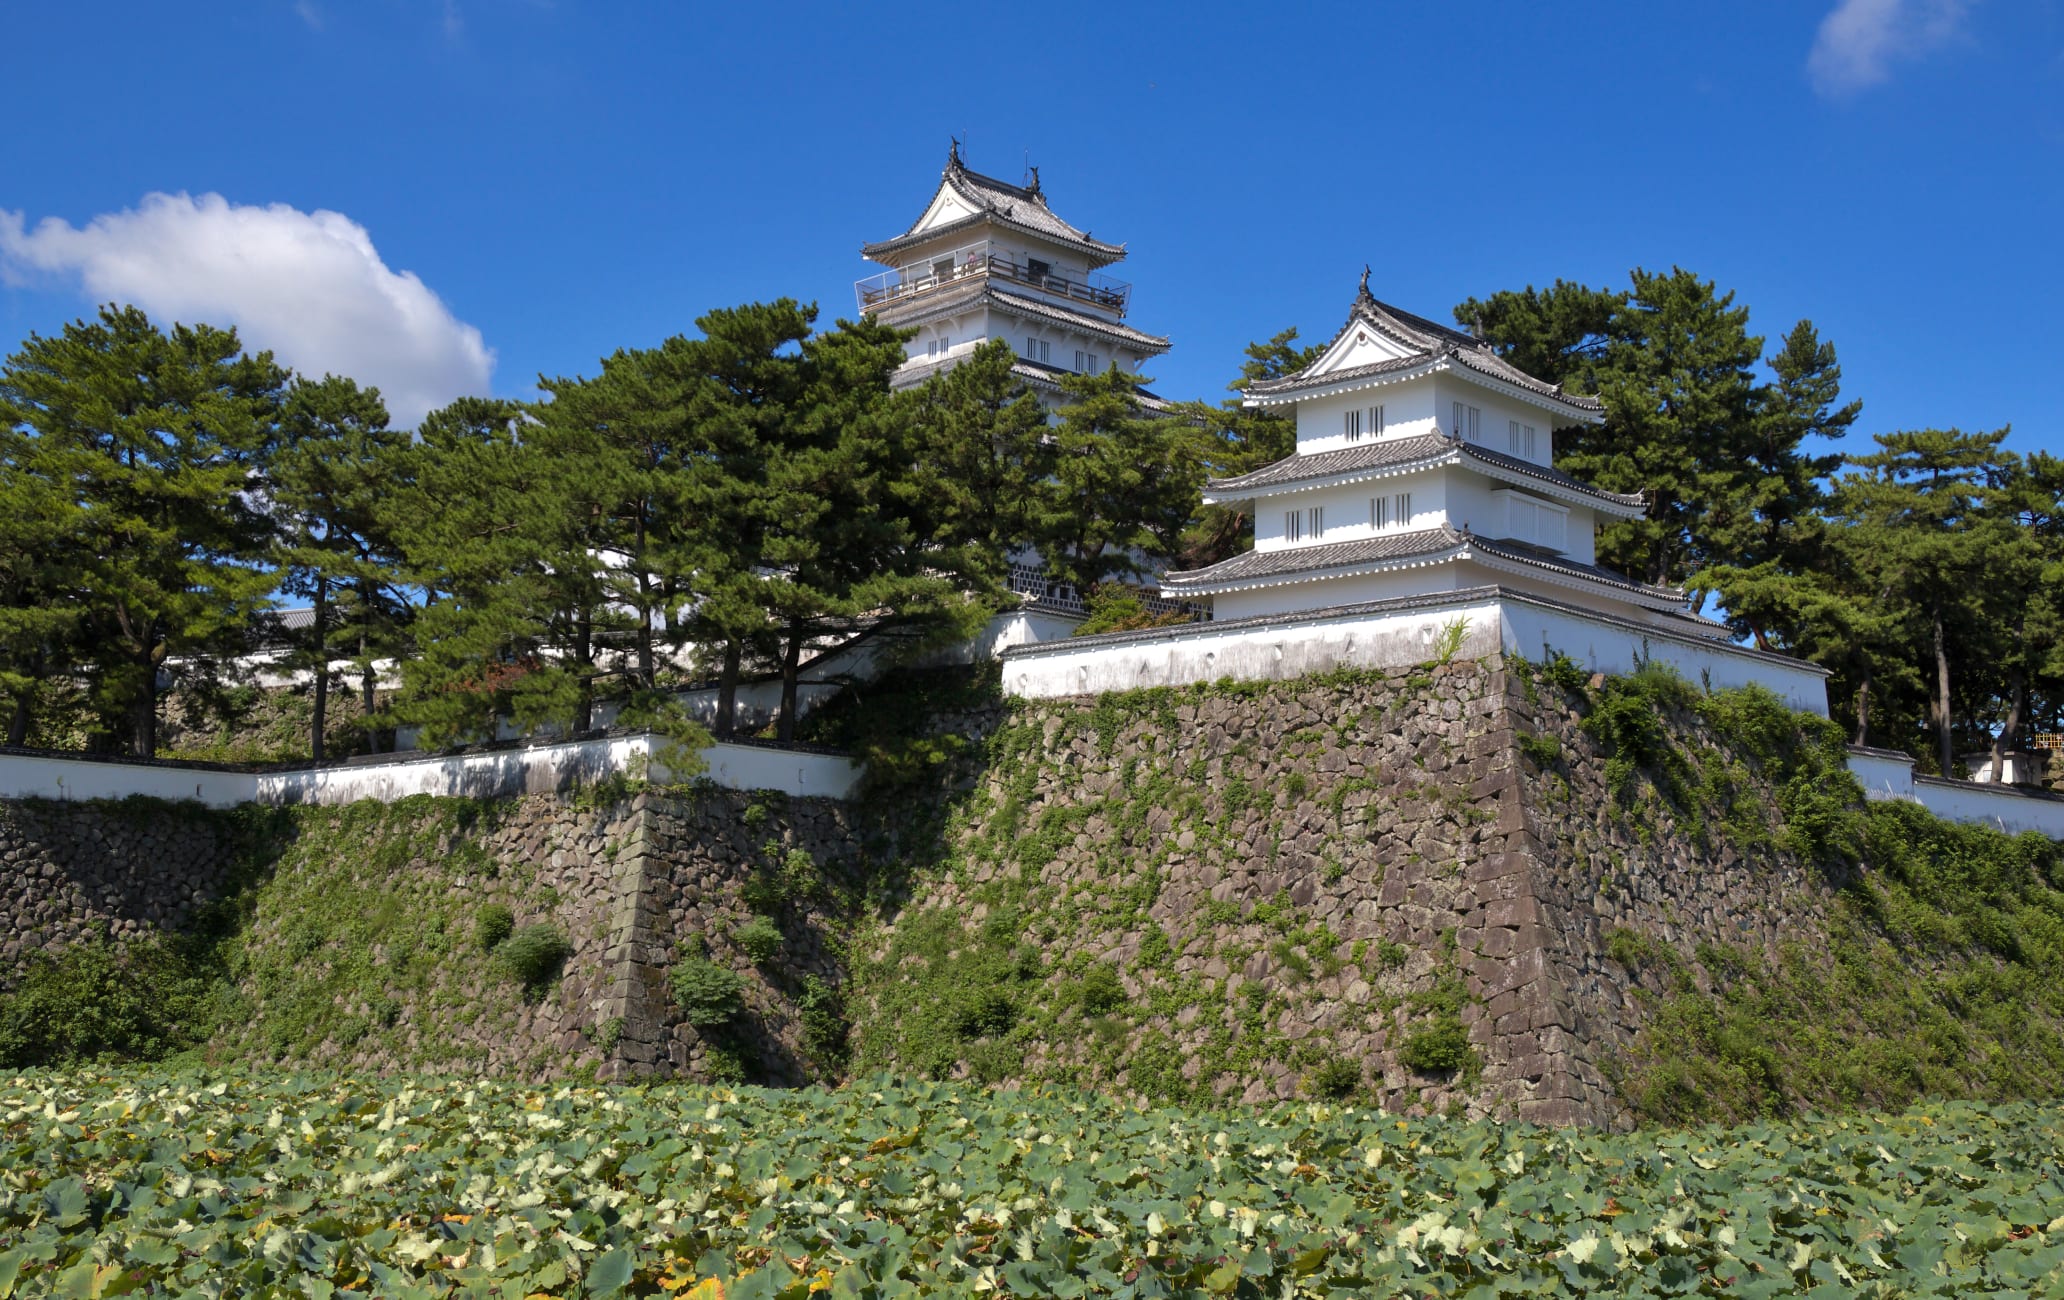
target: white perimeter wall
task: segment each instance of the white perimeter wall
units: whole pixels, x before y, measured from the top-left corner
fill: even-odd
[[[1622,675],[1632,672],[1646,660],[1668,663],[1692,683],[1709,690],[1733,689],[1755,683],[1770,689],[1794,709],[1827,716],[1825,671],[1803,661],[1763,654],[1689,635],[1677,636],[1590,616],[1574,608],[1527,600],[1508,600],[1505,605],[1505,649],[1538,662],[1560,652],[1595,672]]]
[[[1009,694],[1030,698],[1049,698],[1224,680],[1277,680],[1347,668],[1382,668],[1415,665],[1433,657],[1444,627],[1460,618],[1467,629],[1455,657],[1476,658],[1500,653],[1497,601],[1491,598],[1419,610],[1253,623],[1235,628],[1201,624],[1186,632],[1134,637],[1115,642],[1089,637],[1080,646],[1063,643],[1006,653],[1002,679]]]
[[[150,765],[21,754],[0,754],[0,798],[37,798],[55,800],[120,799],[138,795],[168,800],[193,800],[211,807],[228,807],[254,800],[256,779],[252,774],[173,766]]]
[[[1876,800],[1901,800],[1919,803],[1937,816],[1959,822],[1988,825],[2012,834],[2033,831],[2064,841],[2064,797],[1993,784],[1915,776],[1913,760],[1908,756],[1879,751],[1850,751],[1849,768],[1863,786],[1867,797]]]
[[[625,772],[643,772],[660,781],[672,775],[653,756],[666,742],[640,734],[454,755],[404,755],[384,760],[341,763],[320,768],[254,773],[31,755],[0,754],[0,798],[115,799],[138,795],[227,807],[245,803],[338,805],[366,799],[391,802],[414,795],[493,797],[562,791]],[[705,770],[697,775],[728,789],[773,790],[795,796],[849,798],[859,784],[862,767],[845,757],[738,744],[716,744],[701,752]]]

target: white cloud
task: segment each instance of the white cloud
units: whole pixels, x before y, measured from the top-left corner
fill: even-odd
[[[232,204],[221,196],[152,193],[136,209],[100,215],[79,229],[55,217],[27,229],[23,213],[0,210],[0,275],[17,284],[36,273],[72,278],[95,300],[135,304],[159,320],[234,325],[247,348],[272,350],[281,363],[312,377],[334,372],[380,388],[398,427],[413,427],[424,413],[461,395],[487,393],[495,358],[478,329],[458,319],[414,273],[393,271],[384,263],[364,227],[337,212]]]
[[[1964,18],[1973,0],[1841,0],[1822,22],[1806,65],[1816,91],[1831,98],[1851,94],[1889,79],[1893,63],[1919,57],[1962,36]]]
[[[311,29],[320,32],[324,27],[324,15],[314,0],[295,0],[294,11]]]

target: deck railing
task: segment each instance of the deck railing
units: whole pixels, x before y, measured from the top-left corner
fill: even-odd
[[[1094,272],[1079,276],[1063,274],[1036,259],[1022,259],[985,241],[855,282],[857,306],[864,312],[903,299],[947,288],[974,276],[990,276],[1123,316],[1128,308],[1131,285]]]
[[[1044,610],[1079,615],[1088,615],[1088,600],[1072,585],[1056,580],[1041,567],[1020,563],[1011,563],[1007,580],[1010,591],[1028,597],[1031,605]],[[1148,594],[1147,590],[1141,588],[1136,594],[1145,612],[1154,615],[1187,614],[1199,621],[1210,621],[1210,607],[1183,601],[1175,601]]]

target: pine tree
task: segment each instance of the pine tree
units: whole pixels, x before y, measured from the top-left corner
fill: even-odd
[[[29,740],[38,703],[62,669],[73,661],[82,612],[74,596],[76,580],[72,562],[78,554],[68,533],[81,522],[61,484],[35,470],[36,446],[33,433],[15,423],[16,417],[0,405],[0,709],[5,709],[5,743],[18,746]]]
[[[82,628],[75,662],[64,666],[87,677],[104,728],[123,735],[132,754],[155,755],[160,675],[176,670],[187,685],[207,690],[249,646],[253,621],[267,605],[274,578],[264,566],[272,527],[260,506],[258,469],[273,437],[285,375],[268,354],[244,355],[234,332],[197,324],[161,331],[138,309],[108,307],[92,322],[74,322],[53,339],[32,335],[0,371],[0,399],[15,430],[13,473],[37,477],[66,500],[63,536],[75,563],[68,578]]]
[[[1200,402],[1182,404],[1177,415],[1195,425],[1201,436],[1201,453],[1212,477],[1232,477],[1258,469],[1295,453],[1296,421],[1275,408],[1245,408],[1242,394],[1254,382],[1287,376],[1309,365],[1323,350],[1323,345],[1297,346],[1298,330],[1291,328],[1247,347],[1239,375],[1227,387],[1234,395],[1216,407]],[[1246,503],[1202,505],[1186,530],[1180,550],[1179,566],[1194,569],[1211,565],[1251,548],[1254,521]]]
[[[863,318],[814,337],[802,344],[802,385],[795,403],[763,450],[761,562],[769,571],[755,592],[778,639],[781,692],[778,734],[784,742],[795,736],[801,656],[812,643],[866,631],[878,638],[900,638],[916,648],[972,632],[987,615],[987,605],[968,596],[963,576],[941,567],[951,558],[921,542],[922,519],[906,486],[913,467],[906,403],[891,396],[888,382],[905,358],[906,332]]]
[[[419,725],[425,744],[494,738],[505,714],[523,731],[586,728],[593,699],[595,621],[603,601],[594,557],[579,545],[581,520],[571,518],[576,500],[561,469],[523,440],[524,407],[511,401],[465,397],[424,417],[400,483],[382,501],[381,518],[403,551],[406,578],[424,592],[424,603],[414,619],[414,652],[403,660],[401,716]]]
[[[1967,653],[1986,667],[1992,680],[1979,693],[1991,699],[1991,716],[1982,720],[1990,733],[1994,772],[1999,772],[2005,752],[2021,749],[2043,697],[2051,701],[2048,719],[2055,730],[2058,696],[2064,693],[2064,459],[2040,452],[2024,457],[2002,452],[1989,471],[1986,496],[1975,542],[1986,572],[1978,594],[1986,622],[1982,640]]]
[[[665,348],[669,367],[684,385],[688,431],[696,450],[695,467],[681,487],[683,507],[696,520],[695,594],[685,613],[688,631],[701,643],[715,647],[719,691],[713,729],[721,737],[735,732],[736,693],[747,662],[756,657],[777,658],[775,639],[761,600],[761,560],[768,517],[766,494],[767,452],[800,399],[805,380],[800,346],[810,335],[816,309],[785,299],[707,312],[695,322],[702,337],[670,339]]]
[[[1152,416],[1141,407],[1137,394],[1146,381],[1112,367],[1099,374],[1070,375],[1061,380],[1066,399],[1053,432],[1056,453],[1051,506],[1037,542],[1051,572],[1085,594],[1106,580],[1145,572],[1151,559],[1175,555],[1197,507],[1206,464],[1202,436],[1195,425],[1181,418]]]
[[[1808,439],[1840,439],[1854,422],[1863,405],[1855,400],[1839,407],[1840,370],[1833,345],[1820,339],[1810,321],[1797,323],[1768,361],[1777,379],[1759,390],[1755,418],[1730,465],[1721,465],[1713,476],[1723,486],[1710,513],[1695,524],[1706,563],[1692,584],[1697,591],[1717,591],[1731,626],[1765,650],[1791,648],[1800,639],[1799,612],[1787,593],[1790,577],[1812,573],[1826,552],[1826,481],[1843,463],[1839,452],[1808,452]]]
[[[1013,372],[1016,357],[1007,343],[992,339],[948,371],[934,376],[904,399],[903,419],[911,443],[908,473],[889,486],[915,522],[920,542],[935,549],[938,566],[962,574],[986,596],[999,597],[1006,583],[1008,558],[1037,533],[1053,470],[1054,448],[1047,437],[1047,410]]]
[[[362,389],[349,378],[326,376],[320,381],[297,379],[288,390],[281,419],[279,444],[270,458],[267,475],[275,519],[281,531],[277,560],[286,590],[311,600],[311,625],[297,640],[294,659],[311,674],[310,753],[317,760],[323,759],[333,665],[342,658],[358,669],[364,686],[363,723],[373,735],[375,658],[397,650],[396,632],[409,611],[405,595],[398,589],[401,555],[379,511],[380,496],[391,489],[410,440],[406,433],[391,429],[378,389]]]
[[[1997,470],[2004,431],[1968,434],[1957,430],[1927,430],[1877,435],[1880,452],[1852,460],[1857,472],[1846,475],[1837,486],[1835,509],[1853,531],[1849,545],[1867,592],[1911,606],[1922,631],[1921,666],[1928,693],[1927,722],[1935,737],[1939,770],[1944,776],[1956,776],[1953,647],[1984,619],[1979,599],[1988,579],[1986,513],[1989,479]]]

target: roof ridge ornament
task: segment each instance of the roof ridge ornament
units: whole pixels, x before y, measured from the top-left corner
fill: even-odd
[[[947,169],[952,170],[961,169],[963,165],[960,149],[961,142],[954,136],[949,136],[949,154]]]
[[[1366,262],[1359,280],[1358,297],[1366,299],[1373,299],[1368,286],[1371,273],[1371,267]]]

